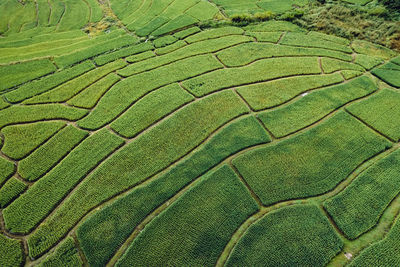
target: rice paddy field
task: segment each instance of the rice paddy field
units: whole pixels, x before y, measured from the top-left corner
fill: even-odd
[[[287,21],[272,20],[244,25],[207,23],[241,13],[273,12],[277,14],[308,4],[307,0],[0,0],[0,266],[364,266],[400,266],[400,55],[395,51],[367,41],[351,40],[304,29]],[[370,1],[349,1],[358,4],[365,4]]]

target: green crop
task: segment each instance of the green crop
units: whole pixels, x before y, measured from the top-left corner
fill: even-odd
[[[88,129],[96,129],[103,126],[112,120],[136,101],[147,93],[153,90],[168,84],[179,81],[211,71],[223,67],[212,55],[202,55],[178,61],[161,67],[151,71],[142,73],[128,78],[120,82],[109,90],[100,100],[98,104],[88,116],[78,122],[78,126]],[[195,65],[197,68],[190,68]]]
[[[41,60],[30,61],[11,65],[0,66],[0,92],[1,92],[7,89],[21,84],[40,77],[53,72],[57,69],[50,60],[45,59]]]
[[[9,267],[20,266],[22,265],[24,261],[23,256],[23,249],[22,244],[20,241],[7,238],[2,234],[0,234],[0,265],[5,267]]]
[[[333,257],[343,249],[343,243],[328,220],[321,212],[318,207],[311,205],[295,205],[282,208],[267,214],[263,218],[256,222],[248,229],[235,247],[227,262],[226,266],[317,266],[326,266]]]
[[[215,265],[219,256],[235,231],[246,219],[258,209],[256,202],[251,197],[249,192],[229,166],[225,165],[215,171],[203,176],[200,182],[186,193],[152,221],[147,226],[136,238],[115,266],[136,266],[144,262],[153,266],[158,266],[167,262],[172,265],[205,266]],[[173,245],[175,249],[169,249]]]
[[[275,58],[258,61],[248,66],[234,68],[222,69],[193,78],[182,83],[184,87],[197,96],[202,96],[219,90],[253,83],[266,81],[274,79],[297,75],[312,74],[317,74],[321,72],[318,63],[317,58],[309,57],[301,57],[288,61],[287,58]]]
[[[109,260],[115,251],[120,245],[126,239],[137,225],[154,209],[166,201],[180,190],[186,185],[204,173],[230,155],[235,153],[247,147],[261,143],[266,143],[271,141],[263,128],[254,117],[245,117],[237,120],[223,128],[211,139],[189,155],[186,159],[179,163],[164,174],[161,174],[149,184],[137,188],[127,195],[114,202],[92,216],[79,227],[77,233],[80,244],[90,264],[94,266],[103,265]],[[103,227],[103,225],[113,225],[113,227]],[[127,210],[132,211],[127,213]]]
[[[368,124],[380,132],[392,139],[396,141],[396,142],[400,140],[400,110],[396,107],[400,107],[400,94],[399,92],[387,89],[384,89],[377,94],[363,101],[354,104],[348,107],[347,110],[354,115],[360,118]]]
[[[231,120],[247,112],[247,108],[233,92],[222,92],[195,102],[178,111],[171,117],[163,121],[156,126],[127,145],[116,153],[84,180],[77,190],[70,196],[62,206],[58,208],[48,221],[40,226],[29,238],[30,253],[34,257],[46,251],[66,233],[72,225],[91,209],[103,201],[145,180],[149,177],[161,171],[203,142],[212,132]],[[39,182],[43,181],[42,177]]]
[[[4,134],[5,138],[4,144],[2,148],[3,153],[14,159],[20,159],[24,157],[34,150],[65,126],[65,122],[36,122],[36,123],[17,125],[7,126],[0,131]]]
[[[311,92],[307,95],[301,97],[301,99],[282,107],[273,110],[260,113],[259,117],[265,125],[275,136],[280,137],[285,136],[312,124],[321,119],[328,114],[349,102],[368,95],[377,90],[376,86],[372,80],[366,76],[362,76],[346,83]]]
[[[5,209],[3,211],[4,220],[7,229],[16,233],[27,233],[32,230],[35,226],[45,218],[48,213],[52,211],[65,196],[100,162],[122,144],[122,140],[105,129],[91,136],[84,141],[53,169],[49,172],[31,187],[20,197]]]
[[[23,192],[24,192],[27,187],[27,185],[21,181],[15,178],[10,178],[0,189],[0,207],[3,208],[6,206],[16,198]]]
[[[172,84],[159,89],[147,95],[141,99],[119,118],[111,124],[111,128],[118,132],[120,134],[126,137],[133,137],[148,127],[168,114],[172,113],[175,110],[193,100],[194,97],[181,88],[178,84]],[[150,115],[148,112],[149,110],[155,110]]]
[[[34,181],[49,171],[65,156],[76,146],[88,135],[85,131],[80,130],[70,125],[60,131],[56,134],[49,140],[37,149],[30,155],[24,159],[19,162],[18,167],[18,173],[25,179],[29,181]]]
[[[59,246],[38,265],[40,267],[58,266],[79,267],[84,265],[78,253],[78,250],[75,245],[73,238],[68,237],[63,241],[61,242]]]
[[[400,191],[400,182],[398,178],[400,174],[400,151],[397,150],[368,169],[363,173],[343,191],[334,197],[328,200],[324,203],[324,207],[332,217],[338,226],[349,239],[354,239],[375,226],[382,214],[393,199],[397,196]]]
[[[340,113],[321,124],[304,133],[276,144],[256,149],[234,159],[233,163],[253,190],[265,205],[269,205],[282,201],[313,196],[325,193],[333,188],[347,177],[359,164],[390,147],[391,143],[377,134],[345,112]]]

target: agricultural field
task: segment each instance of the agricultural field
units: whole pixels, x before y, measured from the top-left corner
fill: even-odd
[[[364,40],[353,40],[306,29],[278,16],[311,4],[312,0],[1,0],[0,5],[0,266],[320,266],[400,266],[400,54],[395,50]],[[232,19],[244,13],[251,21],[237,23]],[[372,1],[346,0],[351,5],[364,5]],[[265,18],[272,13],[276,19]]]

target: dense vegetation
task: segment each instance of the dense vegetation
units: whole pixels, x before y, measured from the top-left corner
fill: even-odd
[[[398,1],[352,0],[338,1],[290,0],[100,0],[0,0],[0,266],[326,266],[399,266],[400,158],[400,73]]]

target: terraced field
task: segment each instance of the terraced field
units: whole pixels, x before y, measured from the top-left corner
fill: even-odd
[[[400,200],[400,57],[395,51],[364,41],[352,41],[316,32],[308,32],[288,22],[272,21],[242,26],[203,27],[201,22],[233,14],[238,10],[269,10],[279,12],[308,1],[109,0],[48,0],[27,1],[3,0],[0,7],[0,266],[344,266],[399,266]],[[116,22],[101,33],[93,33],[111,20]]]

